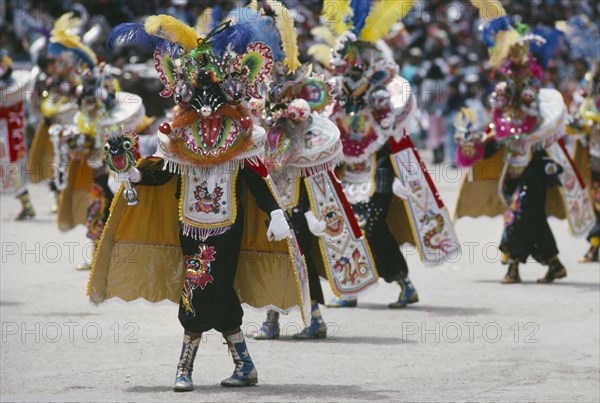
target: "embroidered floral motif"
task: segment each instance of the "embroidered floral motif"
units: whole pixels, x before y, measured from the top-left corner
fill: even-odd
[[[208,284],[213,283],[213,278],[211,274],[211,262],[215,260],[215,256],[216,252],[213,246],[209,246],[202,244],[199,247],[199,252],[192,255],[184,255],[184,262],[186,269],[184,288],[182,294],[182,302],[187,312],[195,316],[195,311],[192,304],[193,294],[196,288],[204,289]]]

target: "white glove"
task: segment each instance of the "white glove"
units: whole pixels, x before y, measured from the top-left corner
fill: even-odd
[[[128,180],[133,183],[137,183],[141,181],[141,177],[142,177],[141,173],[136,167],[132,167],[127,171],[123,173],[116,173],[116,181],[120,183],[124,182],[124,181]]]
[[[411,190],[403,185],[398,178],[395,177],[392,186],[392,190],[394,194],[398,197],[403,200],[407,200],[412,194]]]
[[[316,218],[313,212],[309,210],[304,214],[310,231],[312,234],[318,237],[322,237],[325,234],[326,224],[325,222]]]
[[[278,209],[270,212],[271,220],[269,226],[267,230],[267,236],[268,240],[273,241],[279,241],[289,237],[290,235],[290,229],[284,215],[283,210]]]
[[[116,180],[113,175],[109,175],[107,183],[107,185],[113,194],[116,194],[118,191],[121,185],[121,183],[116,181]]]

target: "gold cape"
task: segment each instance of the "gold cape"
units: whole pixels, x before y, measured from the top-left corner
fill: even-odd
[[[461,185],[454,215],[454,220],[465,216],[474,217],[485,216],[494,217],[503,214],[507,208],[499,194],[499,183],[504,165],[504,147],[502,147],[490,158],[481,160],[472,166],[472,181],[468,176],[464,178]],[[548,216],[554,216],[560,219],[566,219],[566,208],[560,191],[560,187],[555,186],[547,189],[545,210]]]
[[[67,184],[64,190],[59,193],[57,220],[59,230],[65,232],[80,224],[86,225],[87,221],[87,213],[89,198],[90,187],[93,182],[93,171],[88,165],[86,161],[76,160],[70,160],[68,165],[67,178]]]
[[[43,120],[38,124],[28,155],[27,166],[27,170],[30,182],[37,183],[54,178],[54,171],[53,167],[54,161],[54,148],[49,137],[48,127]]]
[[[168,300],[179,303],[183,287],[185,272],[179,240],[179,226],[178,201],[175,197],[178,177],[174,176],[167,184],[160,186],[137,186],[139,205],[128,206],[122,195],[123,186],[114,197],[109,218],[106,224],[96,252],[88,285],[87,294],[92,302],[98,304],[108,299],[117,297],[128,302],[141,298],[151,302]],[[303,307],[302,293],[288,241],[267,242],[265,223],[268,219],[268,215],[258,208],[255,199],[246,186],[242,186],[240,198],[246,212],[244,216],[244,228],[237,271],[234,286],[241,302],[257,308],[271,308],[286,312],[298,307],[302,313],[303,319],[307,320]],[[151,159],[141,159],[138,166],[154,163]]]

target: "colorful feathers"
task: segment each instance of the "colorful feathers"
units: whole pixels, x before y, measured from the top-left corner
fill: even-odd
[[[323,9],[321,17],[327,27],[338,36],[342,34],[350,28],[350,19],[352,15],[352,10],[350,6],[350,0],[324,0],[323,5]]]
[[[278,2],[273,2],[269,4],[275,13],[275,21],[281,37],[281,45],[285,54],[285,57],[283,61],[284,65],[288,67],[289,71],[292,72],[299,68],[301,64],[298,59],[299,53],[297,42],[297,37],[294,25],[294,20],[288,9],[284,7],[282,3]]]
[[[372,5],[372,0],[351,0],[351,7],[353,11],[352,21],[353,25],[353,33],[358,36],[361,32],[364,27]]]
[[[237,53],[241,53],[245,52],[246,48],[253,40],[254,34],[252,29],[248,24],[242,23],[238,23],[230,25],[222,31],[214,36],[210,41],[213,46],[213,50],[216,54],[220,55],[226,50],[228,45],[231,45],[232,49]]]
[[[284,59],[285,55],[281,47],[281,37],[276,25],[272,18],[262,15],[257,11],[250,8],[235,8],[226,18],[232,20],[234,26],[241,24],[247,26],[252,32],[251,42],[262,42],[266,44],[271,48],[273,57],[275,61],[281,61]]]
[[[193,28],[188,26],[171,16],[165,15],[160,15],[156,16],[151,16],[147,18],[144,25],[147,33],[151,35],[154,35],[180,45],[185,51],[189,51],[197,46],[198,36]]]
[[[68,32],[69,29],[79,24],[80,20],[75,17],[73,13],[66,13],[57,20],[51,33],[50,41],[50,45],[55,44],[55,46],[49,47],[49,51],[53,50],[58,53],[66,49],[73,51],[75,55],[81,59],[91,67],[96,66],[97,60],[95,53],[88,47],[82,43],[79,36]]]
[[[138,46],[145,49],[153,49],[165,42],[165,40],[156,36],[150,35],[145,31],[144,25],[137,23],[124,23],[118,25],[111,30],[107,42],[107,47],[111,49],[122,46]]]
[[[366,20],[365,25],[360,34],[359,40],[371,42],[375,42],[387,35],[393,24],[402,19],[408,12],[417,0],[381,0],[374,4],[371,11]]]

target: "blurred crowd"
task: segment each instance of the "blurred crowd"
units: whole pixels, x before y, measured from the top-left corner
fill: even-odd
[[[464,106],[472,107],[483,120],[489,108],[486,97],[493,90],[493,72],[489,70],[487,48],[481,39],[481,23],[476,9],[466,0],[420,0],[402,21],[397,23],[387,41],[390,54],[400,66],[401,75],[409,81],[418,95],[420,117],[410,132],[418,147],[431,149],[434,163],[451,162],[454,155],[453,120],[456,113]],[[221,18],[232,8],[245,5],[249,1],[233,0],[83,0],[76,2],[69,0],[0,0],[0,48],[6,49],[15,61],[25,64],[37,62],[36,40],[49,32],[55,19],[66,11],[74,11],[87,21],[83,39],[96,53],[115,66],[121,68],[147,62],[152,56],[132,49],[121,49],[115,52],[106,49],[105,42],[111,27],[124,22],[143,21],[146,15],[169,14],[193,27],[208,7],[212,8],[212,18]],[[525,24],[534,32],[554,44],[549,51],[535,55],[544,69],[543,86],[559,89],[568,105],[590,67],[585,59],[572,52],[554,23],[578,15],[585,15],[597,24],[600,16],[600,2],[593,0],[502,0],[503,6],[516,23]],[[286,0],[286,4],[295,18],[303,62],[308,57],[306,51],[316,40],[311,34],[311,29],[321,24],[322,0]],[[146,93],[154,100],[159,86],[158,79],[154,88],[150,79],[142,86],[135,84],[136,93]],[[143,69],[130,68],[127,77],[143,78]],[[157,99],[155,105],[156,109],[169,107]]]

